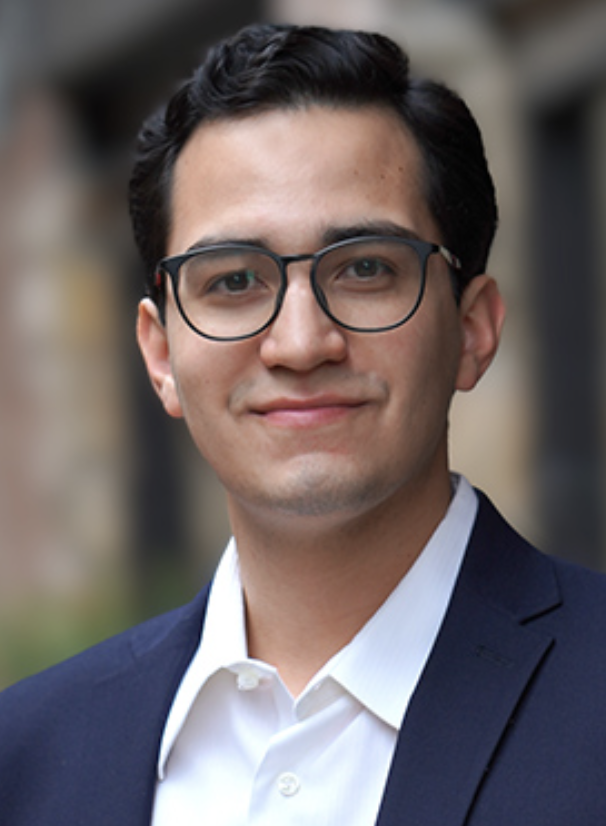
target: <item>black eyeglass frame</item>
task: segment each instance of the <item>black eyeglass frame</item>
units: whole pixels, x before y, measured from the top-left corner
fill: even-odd
[[[369,235],[350,238],[327,246],[314,253],[282,256],[264,247],[238,242],[210,245],[192,249],[184,253],[163,258],[156,267],[155,291],[157,296],[162,287],[162,272],[170,277],[177,307],[182,318],[195,333],[207,339],[222,342],[234,342],[248,339],[260,334],[274,322],[280,312],[288,286],[288,276],[287,269],[290,264],[311,260],[310,283],[315,297],[322,311],[339,327],[355,333],[368,334],[387,332],[403,325],[412,318],[419,308],[425,292],[428,259],[434,254],[439,254],[444,258],[452,272],[459,272],[462,268],[460,260],[444,246],[418,239],[395,236]],[[320,261],[328,254],[348,246],[365,242],[370,243],[384,242],[400,243],[415,250],[420,263],[421,277],[417,298],[411,310],[399,321],[389,325],[373,328],[361,328],[342,322],[331,312],[325,294],[317,282],[316,275]],[[206,252],[212,253],[229,250],[243,250],[263,255],[273,260],[279,268],[281,279],[280,287],[276,295],[274,308],[268,320],[252,332],[235,336],[216,336],[200,330],[189,318],[181,302],[178,286],[180,268],[188,260]],[[455,295],[459,294],[455,285]]]

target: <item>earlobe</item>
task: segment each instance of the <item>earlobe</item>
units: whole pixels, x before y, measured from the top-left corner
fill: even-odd
[[[473,389],[490,365],[498,349],[502,327],[505,317],[505,305],[495,280],[487,275],[481,275],[472,279],[462,296],[460,310],[462,333],[461,353],[456,385],[457,390],[466,391]]]
[[[164,407],[168,414],[176,418],[182,417],[182,410],[170,359],[169,345],[166,328],[159,316],[157,307],[151,300],[146,298],[141,301],[138,308],[137,325],[137,340],[153,387],[161,400]]]

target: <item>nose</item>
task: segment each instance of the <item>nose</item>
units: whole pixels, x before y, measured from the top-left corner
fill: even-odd
[[[347,352],[346,331],[334,323],[324,312],[318,303],[310,283],[308,262],[289,267],[289,282],[279,314],[263,336],[260,347],[260,355],[265,365],[272,368],[282,367],[299,372],[308,372],[325,363],[336,363],[345,359]]]

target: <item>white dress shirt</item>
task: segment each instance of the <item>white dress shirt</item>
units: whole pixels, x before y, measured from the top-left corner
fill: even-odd
[[[356,637],[320,670],[297,699],[292,697],[273,666],[247,657],[245,618],[236,547],[233,539],[228,545],[213,581],[201,643],[175,695],[162,738],[152,826],[200,826],[201,822],[219,826],[335,826],[371,826],[375,823],[397,736],[409,702],[435,640],[449,602],[477,511],[477,497],[464,478],[453,478],[457,488],[448,512],[413,567]]]

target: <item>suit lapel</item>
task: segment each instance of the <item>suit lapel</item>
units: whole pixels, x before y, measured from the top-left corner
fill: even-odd
[[[405,822],[420,826],[462,826],[507,727],[513,723],[516,707],[552,644],[551,638],[532,627],[532,618],[559,605],[558,591],[551,563],[524,543],[503,521],[486,500],[482,500],[477,522],[451,604],[424,673],[413,696],[402,728],[376,826],[400,826]]]

